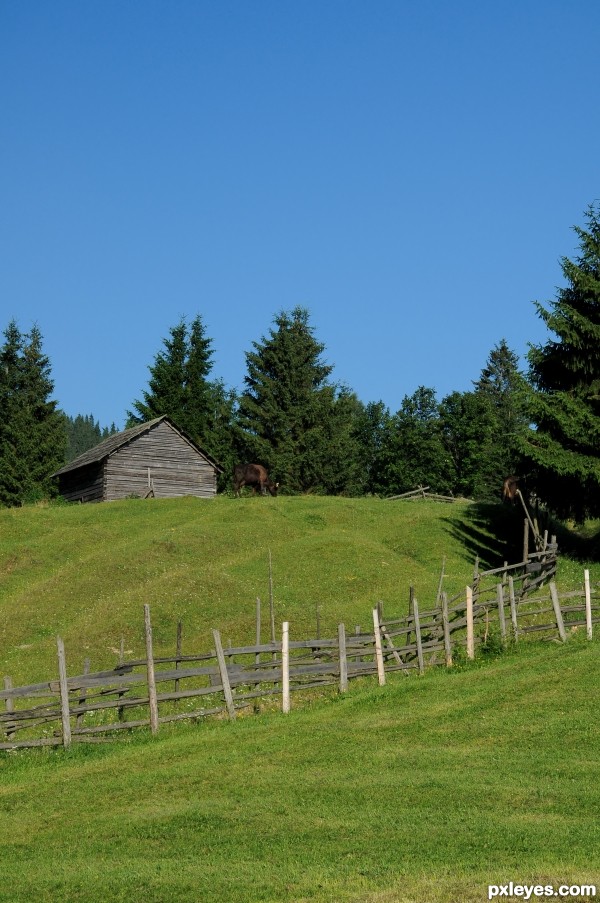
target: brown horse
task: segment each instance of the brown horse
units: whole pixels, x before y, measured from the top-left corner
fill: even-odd
[[[241,488],[245,485],[251,486],[255,494],[257,486],[263,496],[268,491],[272,496],[276,496],[279,484],[274,482],[269,478],[268,473],[264,466],[257,464],[240,464],[235,467],[233,485],[234,491],[239,497]]]
[[[503,482],[502,493],[502,502],[514,504],[519,491],[519,485],[521,478],[514,475],[512,475],[505,478]]]

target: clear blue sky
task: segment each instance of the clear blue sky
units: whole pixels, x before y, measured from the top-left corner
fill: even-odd
[[[213,375],[239,389],[245,373],[245,352],[267,332],[277,311],[305,305],[337,379],[353,388],[364,402],[381,399],[393,410],[420,385],[433,386],[439,396],[469,388],[502,336],[519,355],[547,336],[532,302],[551,300],[563,282],[559,258],[576,253],[575,224],[582,225],[585,208],[600,196],[600,3],[594,0],[509,0],[502,2],[351,0],[193,0],[0,1],[0,330],[14,317],[24,333],[37,321],[52,365],[56,399],[67,414],[91,413],[103,424],[124,425],[125,411],[148,385],[149,367],[173,324],[201,313],[215,348]]]

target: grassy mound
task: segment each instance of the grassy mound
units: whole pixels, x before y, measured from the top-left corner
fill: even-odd
[[[346,696],[302,706],[287,716],[272,714],[163,729],[156,739],[137,734],[129,741],[99,747],[13,753],[0,756],[0,900],[84,903],[143,900],[147,903],[241,903],[294,901],[384,903],[473,903],[487,899],[487,884],[600,884],[598,861],[600,786],[600,727],[592,706],[600,679],[599,645],[575,635],[567,644],[526,644],[504,656],[447,672],[440,670],[406,680],[398,676],[381,689],[372,681],[355,682]]]
[[[0,667],[16,681],[43,679],[56,670],[55,635],[64,636],[70,672],[81,668],[84,657],[90,656],[93,669],[112,664],[123,636],[126,650],[141,654],[143,633],[142,605],[151,604],[157,654],[174,648],[177,620],[184,622],[184,649],[200,651],[211,646],[211,627],[221,629],[224,638],[244,644],[255,636],[256,596],[262,597],[265,626],[268,622],[268,556],[271,551],[277,625],[288,619],[296,637],[315,635],[317,605],[320,613],[322,635],[333,635],[340,620],[352,628],[369,623],[371,608],[382,599],[387,613],[401,615],[407,611],[409,585],[414,584],[421,606],[435,598],[442,559],[446,556],[446,590],[456,592],[471,579],[475,549],[497,563],[506,556],[506,543],[496,541],[468,503],[402,502],[314,497],[219,499],[131,500],[101,505],[44,507],[0,511],[2,594],[0,600]],[[513,532],[520,538],[518,517]]]

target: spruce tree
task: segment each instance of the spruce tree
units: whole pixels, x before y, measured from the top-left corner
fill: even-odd
[[[254,350],[246,353],[247,369],[245,389],[240,398],[238,416],[238,445],[241,457],[266,465],[285,491],[344,492],[352,481],[350,470],[351,461],[344,457],[342,450],[352,446],[351,431],[355,406],[347,396],[347,390],[341,390],[327,380],[334,369],[323,361],[324,345],[317,340],[306,309],[297,307],[290,312],[281,311],[276,317],[268,336],[253,344]]]
[[[439,407],[434,389],[421,386],[410,396],[405,396],[399,411],[389,419],[379,455],[379,466],[375,484],[378,491],[383,494],[394,494],[412,490],[421,485],[428,485],[432,490],[443,492],[451,490],[453,482],[452,461],[444,444]]]
[[[564,257],[560,263],[567,285],[558,289],[556,299],[546,307],[536,301],[537,314],[556,337],[543,344],[531,347],[528,356],[532,389],[529,395],[530,413],[535,429],[529,430],[521,443],[521,449],[530,469],[537,493],[550,509],[559,515],[581,521],[587,517],[600,515],[600,202],[589,206],[585,214],[586,228],[574,226],[579,242],[579,254],[574,260]]]
[[[212,366],[212,342],[206,335],[201,316],[196,316],[191,324],[184,366],[184,413],[185,429],[191,436],[205,445],[208,444],[208,432],[215,432],[216,425],[211,414],[211,410],[219,393],[217,387],[208,380]]]
[[[187,325],[183,317],[180,322],[169,330],[170,337],[163,340],[164,350],[158,352],[153,365],[149,367],[150,372],[149,387],[147,391],[143,391],[143,400],[136,400],[133,404],[134,411],[128,411],[128,426],[150,421],[160,416],[166,415],[182,429],[186,429],[186,364],[188,353]]]
[[[13,320],[5,332],[6,341],[0,354],[0,402],[2,406],[2,425],[0,429],[0,503],[11,506],[48,497],[55,491],[50,475],[63,464],[66,440],[63,417],[51,396],[53,389],[50,361],[42,350],[42,334],[35,324],[27,335],[23,336]]]
[[[524,377],[519,369],[518,357],[503,339],[492,350],[478,380],[474,384],[475,392],[483,402],[487,402],[494,421],[493,434],[489,437],[487,447],[483,448],[483,460],[482,483],[487,484],[485,491],[487,496],[497,495],[503,479],[507,476],[521,470],[520,445],[529,423],[526,410]]]

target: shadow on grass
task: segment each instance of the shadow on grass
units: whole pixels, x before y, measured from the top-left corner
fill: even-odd
[[[500,567],[505,561],[516,563],[523,559],[524,514],[522,508],[487,502],[478,502],[468,507],[462,515],[448,519],[448,531],[464,545],[466,552],[473,560],[479,555],[480,571]],[[600,560],[600,525],[597,521],[582,527],[571,526],[554,519],[546,510],[537,513],[540,532],[548,531],[548,537],[556,536],[559,552],[576,561],[587,562]],[[535,548],[530,536],[530,552]]]
[[[450,517],[448,523],[448,529],[452,536],[461,542],[473,560],[479,555],[479,570],[486,570],[501,566],[506,561],[513,563],[522,560],[523,548],[523,523],[524,519],[522,510],[496,503],[484,502],[477,502],[468,507],[460,517]]]

